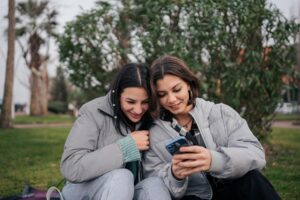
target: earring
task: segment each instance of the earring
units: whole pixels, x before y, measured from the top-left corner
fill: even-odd
[[[193,97],[192,92],[191,90],[188,90],[189,99],[188,100],[188,105],[194,104],[193,103],[193,98],[192,95]]]

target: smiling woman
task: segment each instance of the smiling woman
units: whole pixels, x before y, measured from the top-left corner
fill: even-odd
[[[154,107],[153,105],[154,115],[158,117],[150,131],[150,148],[145,154],[143,166],[146,177],[158,176],[162,178],[174,198],[184,200],[211,199],[215,200],[236,199],[260,200],[265,199],[269,199],[276,200],[280,198],[270,183],[260,172],[266,164],[264,151],[262,146],[249,128],[246,121],[235,111],[225,104],[216,104],[197,97],[199,86],[197,78],[182,60],[174,56],[166,55],[155,60],[151,66],[151,73],[150,78]],[[170,142],[179,137],[183,137],[189,145],[184,145],[180,147],[178,153],[171,154],[167,149]]]
[[[62,156],[61,167],[62,174],[68,181],[63,190],[63,195],[66,200],[71,199],[104,199],[117,199],[121,200],[142,199],[157,199],[157,195],[162,199],[171,199],[167,189],[160,178],[155,177],[142,180],[141,168],[140,167],[141,153],[149,148],[148,129],[152,125],[152,120],[148,111],[150,94],[149,79],[149,72],[148,67],[142,64],[136,64],[132,63],[126,65],[119,71],[111,85],[111,90],[106,96],[97,98],[83,105],[69,135],[65,144],[64,152]]]

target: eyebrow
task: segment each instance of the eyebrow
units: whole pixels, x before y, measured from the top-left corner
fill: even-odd
[[[134,101],[138,101],[129,97],[126,97],[125,100]],[[149,98],[145,98],[147,99],[142,100],[142,102],[147,101],[149,101]]]
[[[170,89],[173,89],[177,87],[177,86],[181,84],[180,82],[176,84]],[[161,91],[157,90],[157,92],[165,92],[163,90]]]
[[[129,97],[126,97],[125,100],[136,101],[136,100]]]

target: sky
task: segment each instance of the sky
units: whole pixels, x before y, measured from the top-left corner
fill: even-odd
[[[91,9],[95,4],[95,0],[49,0],[50,4],[59,12],[58,22],[59,22],[58,32],[63,34],[63,28],[66,22],[73,20],[74,18],[85,10]],[[17,44],[16,43],[15,50],[15,73],[13,98],[16,103],[28,103],[30,98],[29,79],[30,72],[24,64],[24,62]],[[5,71],[6,64],[7,44],[7,38],[3,31],[7,29],[8,23],[4,18],[8,11],[8,0],[1,0],[0,7],[0,71],[0,99],[2,99],[4,91]],[[55,47],[52,44],[52,52],[50,62],[48,67],[48,71],[50,76],[55,76],[56,70],[55,66],[57,66],[58,62],[58,55]],[[16,0],[16,3],[21,1],[20,0]]]
[[[66,22],[70,21],[74,19],[76,15],[78,15],[84,11],[92,8],[95,4],[96,0],[49,0],[51,5],[59,12],[58,22],[59,22],[58,32],[63,34],[63,28]],[[15,66],[15,70],[14,91],[13,96],[14,102],[19,103],[26,103],[28,104],[30,96],[29,85],[29,77],[30,73],[26,66],[24,66],[24,60],[23,62],[17,43],[16,45]],[[8,0],[1,0],[0,7],[0,74],[0,99],[2,99],[4,91],[5,68],[6,66],[7,41],[7,37],[5,36],[4,32],[7,28],[7,21],[4,17],[8,11]],[[300,15],[300,0],[269,0],[269,2],[273,3],[276,7],[280,9],[283,14],[289,19],[296,17]],[[51,59],[49,64],[48,71],[50,76],[55,76],[56,67],[58,63],[58,58],[56,46],[52,45],[51,52],[55,52],[51,54]],[[22,0],[16,0],[16,2],[20,2]]]

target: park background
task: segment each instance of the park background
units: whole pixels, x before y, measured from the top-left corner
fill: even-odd
[[[11,99],[12,105],[10,128],[0,129],[0,197],[20,193],[25,183],[43,189],[59,183],[62,178],[59,172],[59,162],[65,140],[80,105],[90,99],[106,92],[114,72],[124,63],[131,61],[138,61],[150,63],[154,59],[166,53],[181,57],[191,66],[201,81],[201,97],[217,102],[224,102],[232,106],[245,117],[254,133],[264,144],[269,164],[264,171],[284,199],[299,199],[299,165],[299,139],[299,64],[297,58],[299,23],[297,9],[299,3],[289,1],[293,7],[277,10],[277,5],[281,5],[282,1],[272,2],[250,0],[244,1],[155,1],[139,0],[131,1],[122,1],[97,1],[87,1],[81,4],[82,8],[70,9],[61,2],[53,1],[46,2],[40,15],[31,18],[26,16],[37,5],[44,5],[39,1],[29,1],[31,6],[26,7],[27,1],[16,1],[16,5],[24,3],[16,12],[17,21],[16,26],[17,31],[14,70],[14,91]],[[37,52],[42,65],[30,64],[34,60],[29,47],[34,46],[28,41],[38,26],[40,37],[43,41]],[[0,82],[4,83],[5,65],[7,48],[2,44],[1,51],[2,61],[1,65]],[[3,18],[1,25],[3,44],[7,42],[7,19]],[[37,74],[45,74],[39,78],[44,81],[37,92],[32,83]],[[33,107],[32,98],[44,105],[40,107]],[[283,120],[285,128],[273,126]],[[27,56],[23,57],[25,48],[28,48]],[[7,4],[1,10],[9,10]],[[34,90],[38,93],[34,98],[32,95]],[[49,22],[50,26],[44,26],[44,22]],[[4,94],[4,84],[1,88]]]

